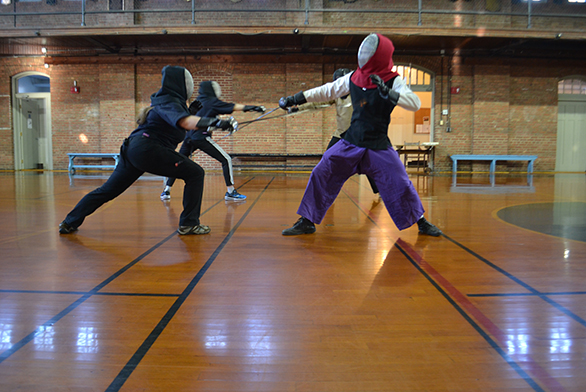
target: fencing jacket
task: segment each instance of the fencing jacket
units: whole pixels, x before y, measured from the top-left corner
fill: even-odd
[[[352,100],[353,112],[350,126],[343,135],[343,139],[359,147],[377,150],[388,148],[391,144],[387,134],[391,113],[395,106],[388,101],[380,97],[377,88],[363,88],[356,85],[351,80],[352,72],[334,81],[303,92],[307,102],[322,102],[342,97],[349,94]],[[401,78],[397,76],[385,83],[395,91],[399,93],[398,106],[410,111],[416,111],[420,109],[421,103],[419,98],[405,83]]]
[[[146,121],[131,133],[131,136],[146,134],[151,138],[156,140],[169,147],[175,149],[179,143],[183,141],[186,131],[178,125],[179,120],[190,115],[188,108],[186,104],[187,96],[185,77],[185,68],[176,66],[165,66],[162,71],[162,86],[158,92],[154,93],[151,97],[151,109],[146,117]]]
[[[200,83],[200,86],[198,92],[199,94],[197,98],[202,104],[202,108],[195,114],[200,117],[215,117],[220,114],[229,114],[233,113],[235,104],[222,101],[217,97],[210,81],[205,81]],[[191,140],[205,140],[205,138],[212,135],[205,129],[197,129],[188,132],[187,138]]]

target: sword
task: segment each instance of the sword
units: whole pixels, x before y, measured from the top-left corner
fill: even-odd
[[[239,130],[252,123],[260,120],[270,114],[279,109],[281,107],[276,107],[265,113],[255,119],[249,121],[241,122],[240,125],[244,124],[244,126],[239,127]]]
[[[232,135],[237,130],[239,130],[255,122],[269,120],[286,117],[303,113],[311,111],[311,109],[307,109],[293,112],[287,111],[289,112],[273,116],[267,117],[266,116],[280,108],[278,107],[271,110],[255,119],[238,123],[237,129],[233,132],[226,135],[219,139],[220,141],[227,137]],[[313,109],[321,109],[326,108],[332,105],[322,105]]]

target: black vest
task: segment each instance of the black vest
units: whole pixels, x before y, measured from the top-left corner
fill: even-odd
[[[395,106],[388,100],[382,98],[379,94],[378,89],[364,89],[356,85],[350,80],[350,95],[352,100],[353,110],[350,128],[342,135],[343,139],[359,147],[377,150],[387,149],[391,144],[388,135],[388,127],[390,123],[390,116]],[[393,78],[385,84],[391,88],[395,78]]]

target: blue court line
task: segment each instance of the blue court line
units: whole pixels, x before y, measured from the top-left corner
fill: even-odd
[[[472,297],[517,297],[534,296],[538,296],[539,294],[531,293],[486,293],[484,294],[467,294],[467,296]],[[580,291],[576,292],[540,292],[541,295],[551,296],[562,295],[582,295],[586,294],[586,291]]]
[[[445,234],[443,234],[444,237],[476,258],[502,274],[527,290],[532,294],[539,297],[547,303],[586,328],[586,320],[585,320],[563,306],[559,304],[547,296],[547,294],[540,292],[531,286],[515,276],[481,256],[469,248],[451,238]]]
[[[174,232],[149,249],[125,266],[103,281],[88,292],[83,294],[81,298],[78,299],[56,315],[38,327],[33,331],[19,341],[13,344],[11,347],[0,354],[0,364],[23,347],[37,336],[45,331],[47,327],[52,326],[68,314],[74,310],[94,295],[100,295],[99,291],[147,256],[177,234],[176,230]],[[222,201],[223,198],[199,215],[202,216]],[[254,176],[243,184],[244,185],[256,178]]]
[[[236,224],[230,231],[199,271],[156,326],[112,382],[106,390],[106,392],[119,391],[124,384],[133,372],[172,319],[187,298],[229,241],[255,205],[273,181],[275,177],[273,177],[267,184],[247,210]]]
[[[394,247],[400,251],[407,259],[437,290],[462,316],[479,334],[505,361],[505,362],[515,370],[519,376],[537,392],[545,392],[545,390],[508,355],[488,333],[484,331],[480,325],[469,316],[455,300],[451,298],[448,294],[427,272],[423,270],[413,258],[401,247],[395,242]],[[380,227],[367,212],[363,210],[359,204],[344,190],[343,191],[345,194],[368,219],[378,228],[382,231]]]
[[[153,297],[177,297],[181,294],[150,293],[135,293],[113,292],[96,292],[98,293],[83,291],[61,291],[39,290],[18,290],[0,289],[0,293],[18,293],[41,294],[57,294],[80,295],[84,295],[89,294],[99,296],[130,296]]]

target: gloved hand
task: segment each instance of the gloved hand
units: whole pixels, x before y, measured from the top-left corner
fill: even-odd
[[[287,108],[287,112],[290,114],[295,113],[299,111],[299,107],[295,106],[293,107],[291,107]]]
[[[284,110],[287,110],[288,107],[299,105],[307,102],[303,92],[300,92],[292,96],[284,97],[280,98],[279,103],[279,107]]]
[[[223,130],[229,130],[231,127],[231,120],[224,120],[213,117],[202,117],[198,122],[196,126],[198,129],[219,128]]]
[[[229,130],[230,134],[232,134],[238,131],[238,123],[234,117],[231,117],[229,118],[231,130]]]
[[[253,111],[261,113],[264,113],[266,110],[267,109],[263,106],[245,105],[243,111],[244,112],[248,112]]]
[[[210,128],[218,128],[232,133],[236,132],[238,128],[238,124],[236,120],[232,117],[226,120],[215,118],[206,117],[202,117],[198,122],[196,126],[199,129],[205,129],[210,131]]]
[[[218,119],[216,123],[211,125],[211,127],[219,128],[225,131],[233,132],[233,125],[232,120],[235,120],[231,117],[230,119],[226,120]]]
[[[377,87],[380,96],[384,99],[389,100],[392,104],[396,105],[398,101],[399,97],[399,93],[391,89],[385,84],[384,80],[377,75],[373,74],[369,76],[371,80]]]
[[[189,109],[190,114],[195,115],[196,115],[199,110],[201,110],[202,106],[201,102],[196,99],[190,104]]]

